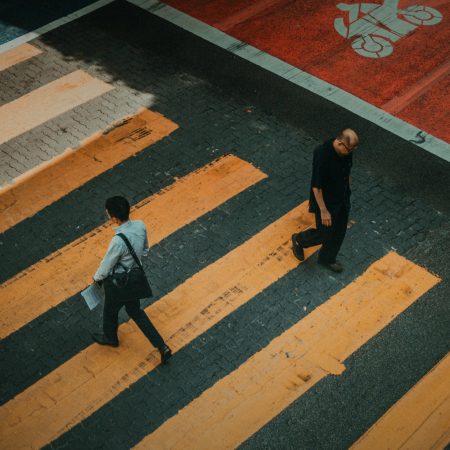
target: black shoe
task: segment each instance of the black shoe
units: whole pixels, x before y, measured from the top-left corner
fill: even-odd
[[[107,338],[104,334],[98,333],[93,333],[92,336],[93,340],[97,343],[101,345],[109,346],[114,347],[118,347],[119,345],[119,341],[117,340],[111,340]]]
[[[295,256],[295,257],[301,261],[304,261],[305,258],[304,251],[303,247],[298,243],[296,237],[299,235],[297,234],[293,234],[291,238],[292,242],[292,249]]]
[[[319,260],[318,259],[318,263],[331,271],[336,273],[340,273],[343,271],[343,267],[339,262],[329,263],[325,263]]]
[[[172,355],[172,351],[167,345],[162,348],[164,349],[160,349],[161,359],[161,364],[164,365],[165,365]]]

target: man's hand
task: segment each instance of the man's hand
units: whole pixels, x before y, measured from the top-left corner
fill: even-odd
[[[332,225],[332,221],[330,212],[326,209],[322,210],[320,212],[322,223],[324,226],[329,227]]]
[[[323,196],[322,189],[316,188],[318,187],[313,187],[312,189],[318,205],[320,209],[321,220],[323,225],[328,227],[332,225],[332,222],[331,215],[327,208],[323,199]]]

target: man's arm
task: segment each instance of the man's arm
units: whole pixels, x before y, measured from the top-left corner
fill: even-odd
[[[122,243],[117,240],[114,237],[111,241],[107,251],[98,269],[94,275],[93,278],[95,282],[101,281],[107,277],[113,268],[116,264],[123,252],[123,248]]]
[[[321,219],[323,226],[331,226],[332,223],[331,216],[327,208],[323,198],[323,191],[324,179],[326,179],[328,171],[326,161],[322,151],[321,153],[317,148],[314,154],[313,162],[312,183],[311,183],[314,196],[317,204],[320,210]]]
[[[320,210],[321,219],[324,226],[331,226],[332,222],[331,215],[327,208],[323,199],[323,194],[322,189],[316,187],[312,187],[315,198]]]
[[[147,229],[144,223],[145,233],[144,244],[143,253],[143,257],[144,257],[148,256],[149,250],[150,250],[148,240]]]

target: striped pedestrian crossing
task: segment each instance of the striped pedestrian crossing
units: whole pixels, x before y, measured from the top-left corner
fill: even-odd
[[[217,448],[218,442],[221,449],[235,448],[312,387],[329,374],[340,375],[345,369],[344,360],[378,333],[422,295],[438,283],[439,279],[422,268],[395,253],[390,253],[369,267],[366,272],[252,357],[235,371],[221,380],[138,444],[136,448],[199,450]]]
[[[221,380],[138,444],[137,448],[211,448],[212,443],[221,442],[220,448],[235,448],[328,374],[340,374],[345,368],[343,361],[374,336],[439,281],[437,277],[395,253],[390,253],[370,267],[364,274],[271,343],[236,370]],[[130,323],[120,327],[121,346],[118,350],[91,346],[27,389],[0,409],[0,419],[5,448],[28,446],[39,448],[55,439],[89,416],[158,365],[156,352],[148,353],[148,342]],[[195,275],[146,310],[176,352],[299,264],[290,252],[289,237],[291,233],[313,225],[304,203],[210,266]],[[231,183],[226,177],[231,171],[241,186],[258,171],[257,180],[266,176],[249,164],[230,155],[178,181],[191,192],[211,192],[209,178],[222,180],[220,191]],[[444,401],[436,415],[441,429],[446,427],[447,405]],[[192,177],[214,167],[215,173],[192,184]],[[142,214],[145,206],[156,201],[148,199],[134,208]],[[372,448],[363,436],[356,445]],[[105,227],[101,227],[103,241],[107,241]],[[165,191],[174,193],[176,188],[172,186]],[[315,248],[307,251],[307,258],[314,252]],[[444,433],[438,443],[447,439]],[[172,200],[180,195],[176,191]]]
[[[413,449],[445,449],[450,443],[450,352],[427,374],[374,424],[350,449],[356,450]]]
[[[0,287],[0,337],[4,338],[40,315],[83,289],[92,282],[92,276],[103,256],[113,232],[110,225],[106,224],[96,229],[45,258],[4,283]],[[132,208],[132,217],[138,217],[145,221],[150,231],[149,238],[152,246],[182,227],[195,220],[266,177],[264,173],[250,164],[232,155],[228,155],[178,180],[172,185],[158,193],[143,200]]]
[[[26,43],[0,54],[0,72],[22,62],[26,61],[31,58],[42,53],[42,51],[36,47],[32,45]]]
[[[135,448],[204,449],[237,447],[325,377],[344,373],[346,360],[440,281],[438,277],[396,253],[390,252],[372,265],[360,276],[211,387],[138,443]],[[81,423],[158,366],[159,356],[133,324],[125,323],[119,328],[120,348],[114,349],[90,345],[68,360],[0,407],[0,430],[3,449],[42,448]],[[290,234],[312,227],[314,221],[306,201],[272,223],[235,249],[192,276],[146,309],[153,322],[176,353],[296,268],[300,263],[291,255]],[[61,155],[22,175],[0,191],[0,234],[20,223],[111,168],[174,132],[179,126],[158,113],[142,108],[137,113],[114,124],[108,130],[94,134],[76,149],[68,149]],[[104,224],[53,253],[0,285],[0,339],[5,338],[76,294],[88,285],[113,233],[109,224]],[[251,163],[232,155],[226,155],[176,181],[165,189],[141,201],[132,208],[132,217],[142,219],[148,225],[150,243],[154,245],[268,177]],[[414,448],[443,448],[450,443],[450,359],[449,354],[394,405],[353,445],[353,449]],[[62,114],[109,91],[114,88],[80,69],[0,107],[0,145]],[[39,48],[24,44],[0,55],[0,72],[43,53]],[[305,251],[307,259],[316,251],[316,247]],[[263,7],[253,5],[252,13]]]
[[[8,448],[25,446],[40,447],[50,442],[93,413],[158,365],[159,361],[156,350],[149,354],[149,345],[144,336],[129,322],[120,327],[119,334],[122,344],[118,349],[107,349],[93,345],[84,350],[7,403],[0,410],[0,423],[2,427],[3,444]],[[182,348],[256,295],[298,266],[298,262],[292,254],[290,247],[290,237],[293,232],[310,227],[314,219],[307,211],[308,206],[305,202],[265,228],[243,244],[196,274],[145,310],[175,352]],[[310,256],[317,248],[307,249],[306,256]]]
[[[59,156],[16,179],[14,183],[0,190],[0,233],[31,216],[112,167],[148,147],[176,130],[179,126],[157,113],[144,108],[136,114],[112,125],[110,129],[102,133],[97,133],[85,142],[76,150],[69,149]]]
[[[82,70],[77,70],[0,107],[0,145],[44,123],[49,120],[105,93],[113,89],[113,86],[93,77]]]

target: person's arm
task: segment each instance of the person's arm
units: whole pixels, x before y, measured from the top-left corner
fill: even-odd
[[[313,160],[312,187],[313,193],[318,207],[319,207],[321,218],[322,224],[325,226],[331,226],[332,222],[331,215],[326,206],[323,196],[323,191],[324,179],[326,179],[327,173],[327,167],[326,162],[322,153],[318,153],[316,149]]]
[[[150,249],[149,246],[147,231],[145,224],[144,225],[145,235],[144,242],[143,253],[143,257],[147,257]]]
[[[323,199],[323,194],[321,189],[314,187],[312,187],[315,198],[320,210],[321,219],[324,226],[331,226],[332,222],[331,215],[327,208]]]
[[[98,269],[94,275],[93,278],[95,282],[99,282],[106,278],[110,273],[113,268],[116,264],[123,253],[123,245],[119,240],[114,237],[111,241],[107,251]]]

